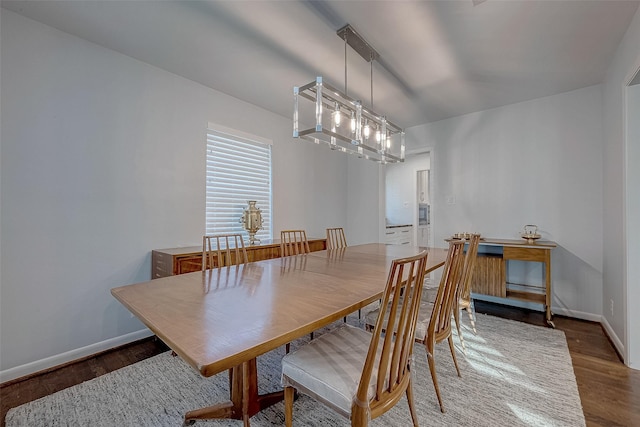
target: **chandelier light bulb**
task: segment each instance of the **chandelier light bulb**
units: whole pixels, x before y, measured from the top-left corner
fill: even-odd
[[[336,103],[334,115],[334,120],[336,128],[337,127],[339,127],[341,122],[341,112],[338,103]]]
[[[351,132],[354,133],[355,133],[356,129],[356,121],[355,114],[352,110],[351,112]]]
[[[378,143],[380,143],[381,139],[381,134],[379,130],[377,130],[375,136],[377,144]]]
[[[365,119],[364,134],[365,139],[368,139],[370,135],[370,127],[367,119]]]

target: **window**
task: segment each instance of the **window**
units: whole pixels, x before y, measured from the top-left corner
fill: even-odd
[[[207,135],[206,174],[206,234],[223,234],[236,233],[247,234],[240,222],[244,208],[248,206],[248,200],[257,200],[256,206],[262,210],[263,228],[255,235],[259,239],[271,239],[271,141],[217,125],[209,124]]]

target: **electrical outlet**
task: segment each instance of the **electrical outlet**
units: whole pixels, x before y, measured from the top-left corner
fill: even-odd
[[[610,299],[610,308],[611,316],[614,316],[614,303],[613,299]]]

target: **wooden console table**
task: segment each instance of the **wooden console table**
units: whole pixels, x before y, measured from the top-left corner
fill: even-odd
[[[475,271],[471,285],[473,293],[542,304],[545,306],[546,321],[551,327],[555,327],[552,321],[551,302],[551,250],[557,246],[555,242],[539,240],[534,243],[527,243],[525,239],[519,240],[484,238],[480,241]],[[507,265],[510,260],[544,263],[544,287],[524,284],[508,283],[507,278]]]
[[[202,266],[202,246],[191,246],[187,247],[172,248],[152,250],[151,269],[151,278],[154,279],[187,273],[201,270]],[[260,245],[246,246],[247,254],[249,262],[271,259],[280,257],[280,239],[262,241]],[[308,238],[309,247],[311,251],[320,251],[326,249],[326,238]]]

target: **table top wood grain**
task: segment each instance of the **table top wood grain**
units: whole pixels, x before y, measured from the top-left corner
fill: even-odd
[[[427,270],[431,272],[445,263],[447,249],[421,248],[404,245],[366,244],[290,257],[279,258],[200,272],[188,273],[115,288],[111,290],[112,294],[173,350],[203,375],[210,376],[243,363],[341,318],[378,299],[383,291],[392,259],[416,255],[422,250],[428,250]]]

